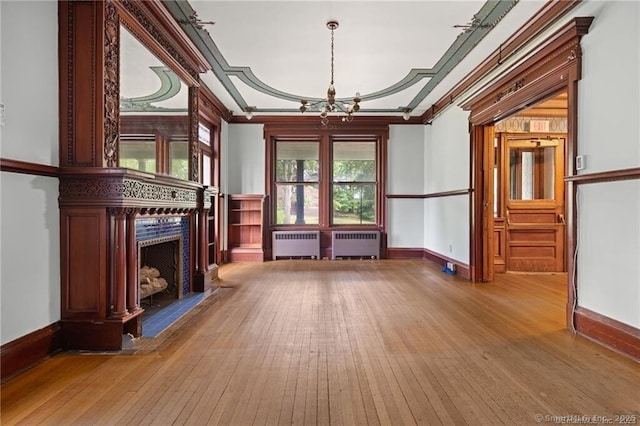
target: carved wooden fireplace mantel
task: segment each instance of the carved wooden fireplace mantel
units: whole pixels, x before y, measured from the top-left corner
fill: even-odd
[[[138,285],[140,235],[159,240],[170,237],[159,232],[179,233],[181,281],[189,292],[207,290],[216,271],[209,249],[212,245],[208,230],[213,197],[217,196],[217,189],[200,184],[200,151],[198,137],[200,75],[211,67],[161,0],[79,0],[69,1],[61,0],[58,4],[59,50],[60,132],[59,136],[61,260],[61,323],[64,347],[68,349],[121,350],[123,334],[141,335],[142,324]],[[141,55],[154,57],[171,70],[188,90],[188,97],[180,111],[180,141],[186,141],[188,169],[183,179],[169,177],[171,151],[167,145],[171,135],[165,134],[166,128],[178,119],[164,113],[154,117],[137,117],[139,112],[123,111],[123,81],[134,81],[121,65],[126,46],[139,46]],[[156,174],[121,168],[121,143],[132,133],[131,122],[139,123],[143,118],[148,119],[144,135],[156,141]],[[161,124],[150,128],[150,122]]]
[[[61,231],[62,287],[62,328],[65,347],[69,349],[116,350],[122,347],[122,335],[128,333],[139,336],[142,328],[139,292],[139,279],[138,242],[136,238],[136,222],[141,218],[180,218],[186,236],[187,274],[190,279],[190,291],[203,291],[212,278],[206,256],[201,255],[207,248],[206,218],[211,207],[211,197],[217,195],[217,190],[194,182],[120,168],[62,168],[60,175],[60,195],[59,199]]]

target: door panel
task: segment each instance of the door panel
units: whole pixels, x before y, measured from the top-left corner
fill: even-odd
[[[505,226],[505,222],[504,218],[494,218],[494,248],[493,252],[494,260],[494,272],[498,273],[502,273],[506,272],[506,243]]]

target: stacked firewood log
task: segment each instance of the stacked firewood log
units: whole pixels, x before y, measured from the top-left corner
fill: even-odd
[[[160,271],[156,268],[144,265],[139,271],[140,293],[140,299],[143,299],[163,290],[167,288],[168,284],[164,278],[160,277]]]

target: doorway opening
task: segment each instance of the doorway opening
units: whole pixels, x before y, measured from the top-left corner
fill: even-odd
[[[487,149],[488,164],[493,164],[493,175],[488,177],[493,181],[493,244],[485,254],[487,263],[492,262],[493,272],[566,272],[566,193],[563,178],[567,172],[567,92],[562,91],[522,111],[495,123],[492,130],[493,138],[484,144],[493,142],[493,149]]]

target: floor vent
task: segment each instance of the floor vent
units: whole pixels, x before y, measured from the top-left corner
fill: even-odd
[[[357,257],[358,258],[371,258],[380,259],[380,231],[332,231],[332,259]]]
[[[320,240],[319,231],[274,231],[272,234],[272,259],[275,260],[278,258],[305,258],[320,259]]]

